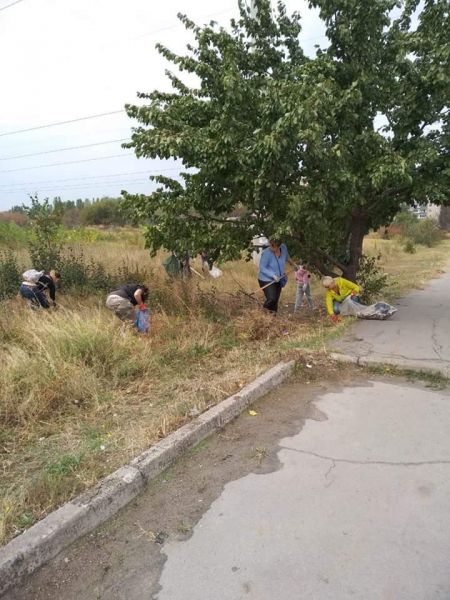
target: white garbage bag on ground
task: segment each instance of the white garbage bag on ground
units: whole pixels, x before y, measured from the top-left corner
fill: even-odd
[[[209,275],[214,278],[218,278],[219,277],[222,275],[222,271],[218,268],[214,266],[209,270]]]
[[[340,312],[341,316],[355,316],[362,319],[383,320],[387,319],[397,312],[396,308],[384,302],[380,301],[368,306],[359,303],[355,301],[349,296],[341,303]]]

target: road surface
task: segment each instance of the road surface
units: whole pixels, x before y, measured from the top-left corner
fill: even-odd
[[[399,310],[391,319],[382,323],[375,321],[359,321],[344,338],[334,343],[333,351],[353,356],[368,357],[379,362],[394,362],[399,366],[414,369],[426,367],[435,369],[450,378],[450,272],[430,282],[424,290],[414,291],[395,304]]]
[[[110,523],[77,543],[5,597],[9,600],[221,600],[433,600],[450,598],[450,509],[450,390],[434,390],[397,378],[356,379],[352,373],[342,388],[336,381],[327,388],[298,382],[286,385],[255,405],[257,416],[244,415],[179,462]]]

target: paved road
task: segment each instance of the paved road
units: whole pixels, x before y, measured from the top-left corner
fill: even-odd
[[[424,290],[412,292],[396,304],[399,309],[398,313],[388,321],[382,323],[375,321],[360,321],[345,338],[335,343],[333,351],[360,357],[367,357],[380,362],[394,362],[398,365],[416,369],[423,367],[433,368],[450,377],[450,272],[437,279],[433,280]]]
[[[402,600],[450,599],[450,512],[448,508],[450,493],[450,395],[395,383],[379,381],[324,395],[315,405],[327,416],[326,422],[308,421],[301,434],[281,440],[279,456],[283,468],[265,476],[251,475],[227,485],[223,493],[202,518],[189,541],[168,543],[163,550],[167,557],[160,581],[161,589],[157,600],[313,600]]]
[[[286,385],[256,404],[257,417],[243,416],[187,456],[148,489],[140,498],[104,527],[79,542],[5,597],[9,600],[299,600],[448,600],[450,596],[450,389],[434,390],[402,379],[358,376],[350,367],[327,386],[299,382]]]

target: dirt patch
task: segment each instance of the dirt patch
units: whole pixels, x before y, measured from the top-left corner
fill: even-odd
[[[161,548],[167,539],[183,540],[190,536],[193,528],[215,499],[219,497],[226,483],[240,478],[250,473],[262,474],[278,469],[280,465],[277,455],[279,441],[300,431],[307,419],[323,420],[327,417],[315,407],[314,400],[327,391],[350,383],[355,385],[366,380],[364,373],[354,367],[346,367],[344,374],[341,366],[330,365],[325,359],[316,358],[301,362],[296,374],[290,381],[250,407],[257,414],[253,416],[247,411],[217,434],[198,445],[172,467],[151,483],[143,494],[104,526],[80,540],[50,563],[25,581],[20,590],[11,591],[4,596],[4,600],[54,600],[59,597],[68,600],[139,600],[152,597],[158,590],[159,577],[165,558]]]

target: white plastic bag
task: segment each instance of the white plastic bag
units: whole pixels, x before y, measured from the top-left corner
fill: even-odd
[[[340,311],[341,316],[355,316],[362,319],[381,320],[385,320],[389,318],[398,311],[396,308],[384,302],[377,302],[371,305],[366,306],[354,301],[349,295],[341,304]]]
[[[209,275],[214,278],[216,278],[220,277],[223,273],[220,269],[214,266],[209,270]]]
[[[29,269],[22,274],[22,279],[24,282],[36,284],[40,278],[44,273],[44,271],[38,271],[35,269]]]

